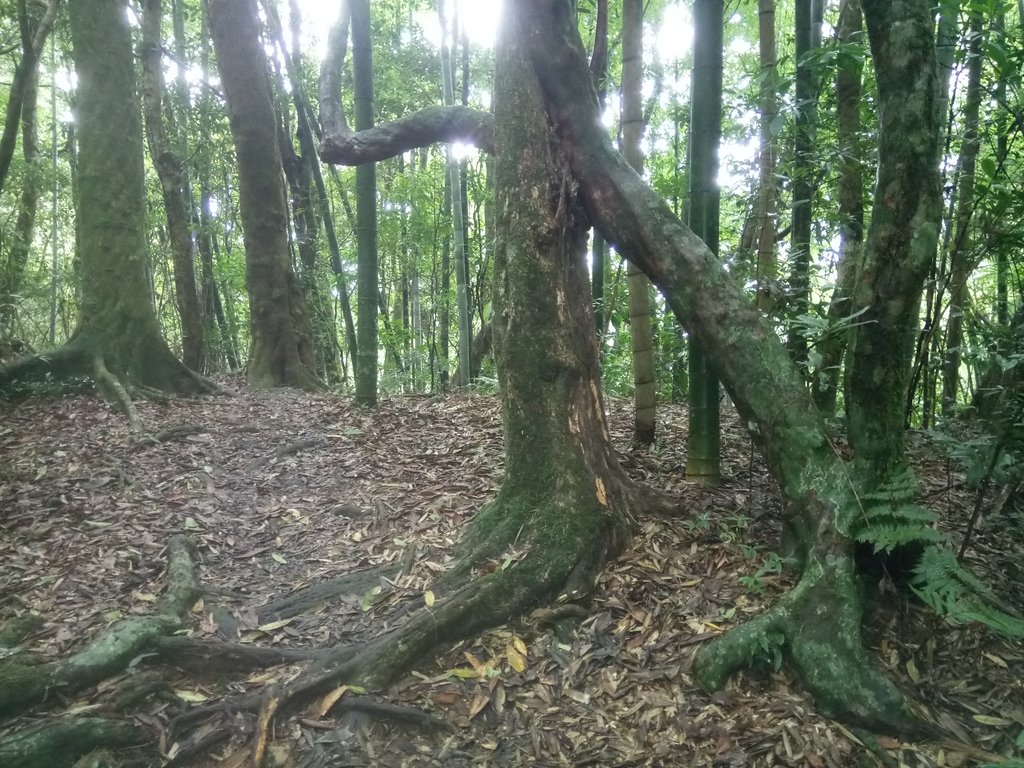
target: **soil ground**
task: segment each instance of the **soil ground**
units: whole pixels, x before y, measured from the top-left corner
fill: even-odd
[[[123,616],[149,612],[161,588],[167,537],[185,531],[198,542],[205,597],[192,611],[192,635],[279,647],[310,648],[363,641],[394,625],[409,608],[431,602],[430,584],[445,568],[463,526],[496,493],[502,474],[502,439],[498,399],[487,395],[392,397],[371,411],[352,406],[347,398],[287,391],[252,392],[226,381],[232,396],[139,404],[144,423],[163,441],[139,440],[121,416],[96,399],[80,396],[0,404],[0,622],[33,611],[46,619],[21,649],[49,659],[76,650],[101,627]],[[950,735],[944,742],[908,743],[880,737],[873,753],[864,746],[865,736],[821,716],[783,667],[741,674],[714,696],[699,690],[688,671],[699,643],[764,608],[787,586],[790,574],[777,572],[780,500],[735,416],[724,416],[724,485],[710,490],[684,479],[686,412],[679,406],[659,406],[659,441],[651,451],[630,449],[630,403],[610,403],[616,447],[630,475],[679,497],[676,517],[643,518],[633,549],[607,569],[586,609],[571,627],[540,613],[444,650],[380,696],[384,701],[425,710],[444,724],[422,728],[351,712],[334,718],[313,712],[280,723],[269,754],[280,764],[302,766],[732,766],[976,766],[1024,754],[1024,643],[1007,642],[978,627],[950,625],[882,584],[869,586],[874,599],[867,632],[875,657]],[[170,759],[182,749],[167,726],[181,712],[223,696],[288,680],[298,669],[285,666],[234,680],[172,671],[169,690],[147,701],[133,716],[152,729]],[[1014,500],[981,524],[967,562],[1020,610],[1024,608],[1024,501]],[[923,496],[958,545],[975,500],[962,475],[924,435],[912,439]],[[395,578],[378,578],[360,594],[345,594],[290,620],[266,621],[260,608],[313,584],[379,565],[395,567]],[[56,712],[102,710],[106,685],[4,725],[7,730]],[[241,766],[246,732],[239,733],[188,765]],[[127,675],[146,670],[144,658]]]

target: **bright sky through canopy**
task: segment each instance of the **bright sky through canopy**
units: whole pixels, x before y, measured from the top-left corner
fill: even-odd
[[[471,42],[477,46],[490,47],[495,43],[503,0],[447,0],[446,10],[450,20],[457,8],[459,25],[464,27]],[[339,13],[339,3],[320,0],[298,0],[303,19],[303,25],[305,32],[316,39],[316,45],[311,49],[321,57],[325,49],[327,34],[336,21]],[[439,47],[441,39],[440,27],[435,3],[431,9],[415,11],[412,20],[422,29],[424,37],[435,47]]]

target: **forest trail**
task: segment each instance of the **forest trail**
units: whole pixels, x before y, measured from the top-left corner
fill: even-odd
[[[391,397],[373,411],[352,406],[346,398],[289,391],[253,392],[228,381],[233,396],[139,404],[140,415],[157,440],[132,435],[124,418],[94,398],[33,399],[0,405],[0,623],[32,611],[46,620],[24,647],[44,658],[63,657],[116,618],[149,612],[161,590],[168,537],[183,532],[197,541],[204,598],[191,612],[194,636],[306,650],[366,640],[391,626],[410,607],[432,602],[431,584],[447,564],[463,523],[496,494],[502,471],[502,434],[498,399],[488,395]],[[394,685],[381,700],[426,711],[447,725],[423,729],[353,712],[328,718],[313,712],[282,722],[270,753],[284,765],[404,766],[517,765],[675,766],[750,765],[848,766],[881,764],[849,729],[818,715],[786,673],[741,674],[722,692],[707,696],[689,676],[690,659],[701,641],[764,609],[784,590],[786,576],[775,573],[780,501],[734,415],[724,419],[724,486],[711,490],[684,482],[685,412],[669,404],[660,408],[659,442],[652,451],[632,451],[629,404],[611,401],[613,437],[629,474],[680,497],[678,518],[644,518],[633,549],[607,569],[574,631],[547,611],[461,644]],[[876,747],[903,766],[980,765],[1024,739],[1024,649],[974,627],[950,627],[929,611],[906,603],[874,612],[867,637],[879,662],[954,736],[945,744],[907,744],[881,738]],[[174,716],[214,699],[294,677],[295,667],[281,667],[234,682],[172,671],[170,689],[140,705],[135,716],[160,736],[168,757],[183,748],[166,729]],[[1023,609],[1024,542],[1005,539],[1014,526],[993,519],[982,526],[969,563]],[[922,492],[958,541],[974,496],[922,436],[914,436]],[[302,589],[355,571],[383,567],[391,573],[290,619],[268,620],[265,607]],[[244,733],[209,753],[222,759],[177,764],[235,766]],[[69,711],[105,703],[105,685],[65,702]]]

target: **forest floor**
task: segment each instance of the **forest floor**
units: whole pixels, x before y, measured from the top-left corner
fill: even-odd
[[[503,470],[499,402],[495,396],[396,396],[370,412],[340,397],[284,391],[256,393],[228,381],[232,396],[140,404],[140,414],[152,432],[174,427],[161,442],[139,440],[122,417],[94,398],[71,397],[0,404],[0,622],[30,610],[46,617],[25,648],[47,659],[65,655],[119,617],[150,612],[161,586],[169,536],[183,531],[198,541],[205,598],[191,611],[193,635],[281,647],[312,648],[366,640],[392,625],[404,609],[430,601],[429,585],[445,568],[464,525],[497,491]],[[1024,644],[1008,643],[975,626],[954,626],[885,589],[868,622],[869,642],[878,661],[950,735],[946,742],[908,743],[881,737],[872,754],[858,733],[819,715],[785,668],[737,675],[722,692],[710,696],[697,687],[688,669],[699,643],[769,605],[792,577],[777,573],[780,500],[734,414],[724,415],[724,485],[710,490],[684,480],[686,420],[681,406],[660,406],[659,441],[653,450],[631,450],[629,403],[610,404],[616,447],[630,474],[679,498],[677,517],[643,519],[633,548],[608,568],[575,631],[559,634],[534,617],[486,633],[424,663],[380,697],[385,701],[425,710],[444,723],[427,729],[351,712],[336,718],[312,712],[280,723],[270,753],[284,766],[824,766],[883,765],[930,766],[979,765],[1024,752]],[[226,694],[256,689],[295,676],[297,667],[281,667],[238,679],[212,679],[174,671],[171,688],[136,711],[170,758],[181,748],[166,728],[175,715]],[[1024,610],[1024,504],[1015,505],[1012,519],[984,519],[968,554],[968,564]],[[923,496],[958,545],[975,499],[961,475],[923,435],[912,440]],[[288,620],[266,621],[259,608],[318,582],[383,564],[401,572]],[[241,735],[192,765],[238,766],[245,754]],[[84,712],[102,705],[105,685],[60,704],[59,711]],[[4,725],[7,729],[47,715],[39,712]],[[218,609],[233,620],[214,620]]]

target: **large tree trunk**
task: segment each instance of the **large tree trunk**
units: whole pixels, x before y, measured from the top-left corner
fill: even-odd
[[[917,723],[902,695],[870,662],[861,642],[861,610],[849,536],[860,514],[847,469],[833,455],[814,405],[799,374],[769,324],[702,241],[676,219],[664,201],[637,176],[612,147],[597,118],[597,99],[588,85],[586,63],[569,5],[558,0],[530,0],[517,7],[517,22],[525,26],[533,63],[541,83],[549,116],[569,158],[587,210],[604,235],[653,279],[690,333],[707,348],[715,349],[718,373],[790,502],[790,524],[807,550],[800,582],[766,614],[725,634],[703,647],[697,659],[697,677],[709,688],[721,687],[730,672],[744,665],[764,649],[784,652],[823,710],[884,731],[910,729]],[[927,3],[895,3],[912,25],[925,23]],[[875,6],[876,24],[905,28]],[[918,76],[917,81],[933,96],[930,77]]]
[[[918,323],[920,296],[935,251],[941,211],[935,51],[930,6],[925,0],[862,0],[862,5],[869,36],[876,75],[880,116],[878,168],[870,228],[865,246],[864,263],[854,296],[852,311],[859,314],[848,351],[845,390],[849,439],[859,465],[870,475],[870,485],[885,479],[904,465],[904,404]]]
[[[211,33],[225,94],[238,164],[239,198],[245,246],[250,313],[251,341],[247,375],[249,385],[262,388],[289,386],[314,390],[321,385],[314,373],[315,364],[308,319],[290,263],[286,198],[266,57],[261,46],[255,0],[207,0]]]
[[[523,29],[517,28],[498,46],[496,75],[497,177],[494,338],[502,397],[506,460],[505,477],[497,498],[478,514],[460,547],[459,557],[438,591],[447,596],[357,653],[343,651],[296,680],[285,694],[290,704],[333,689],[341,679],[378,687],[391,681],[439,645],[478,632],[561,595],[569,601],[589,592],[602,565],[624,548],[630,539],[632,508],[655,497],[630,483],[615,459],[604,414],[584,252],[588,224],[566,175],[570,172],[553,139],[540,107],[540,89],[526,58]],[[508,567],[496,569],[479,568],[511,550],[520,554]]]
[[[69,13],[78,86],[77,124],[79,137],[77,231],[82,280],[79,322],[71,340],[61,348],[44,356],[26,358],[0,371],[0,388],[22,381],[92,376],[101,390],[129,413],[135,427],[141,427],[130,401],[133,395],[153,392],[188,393],[210,391],[212,387],[175,359],[164,340],[151,302],[146,254],[144,170],[141,121],[136,95],[133,57],[125,4],[120,0],[80,0],[70,5]]]

